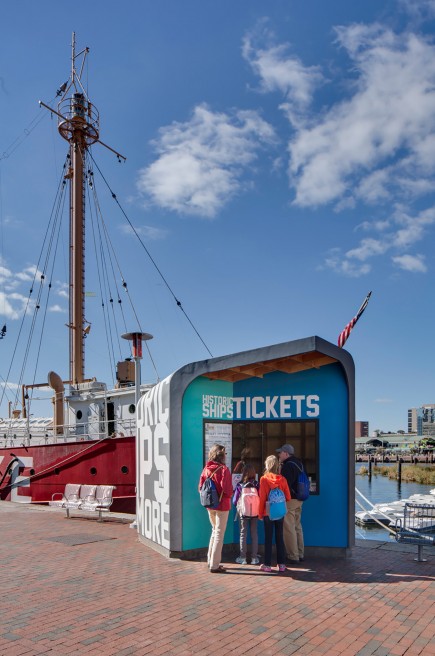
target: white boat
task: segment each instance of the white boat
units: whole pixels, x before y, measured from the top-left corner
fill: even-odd
[[[378,524],[379,522],[387,526],[394,526],[397,519],[403,519],[405,504],[410,503],[433,506],[434,508],[434,513],[433,517],[421,519],[421,528],[426,528],[429,530],[435,530],[435,489],[432,489],[429,494],[415,494],[406,499],[399,500],[394,502],[374,504],[371,509],[367,510],[359,511],[355,513],[355,523],[361,526],[368,526]]]

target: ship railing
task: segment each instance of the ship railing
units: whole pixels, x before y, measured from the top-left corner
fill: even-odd
[[[25,427],[16,427],[10,428],[0,433],[0,448],[7,448],[25,446],[36,446],[54,444],[62,442],[73,442],[80,441],[99,440],[107,438],[109,435],[115,437],[127,437],[135,434],[136,425],[134,419],[116,420],[110,428],[110,435],[104,423],[100,425],[96,430],[89,430],[89,426],[85,424],[65,425],[62,434],[55,435],[52,428],[49,428],[44,431],[33,431],[31,427],[28,431]]]

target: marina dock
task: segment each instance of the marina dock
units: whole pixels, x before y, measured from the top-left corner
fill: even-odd
[[[336,656],[435,656],[433,620],[435,613],[435,549],[425,549],[426,562],[415,563],[416,547],[386,542],[358,541],[349,559],[308,559],[299,566],[291,566],[285,575],[267,575],[252,567],[228,562],[228,573],[219,577],[210,576],[205,562],[170,560],[139,542],[136,531],[130,528],[131,516],[111,514],[102,523],[84,516],[66,520],[64,511],[40,506],[0,502],[0,520],[2,544],[0,653],[10,656],[65,655],[87,656],[208,655],[218,649],[221,654],[248,653],[253,656],[304,654]]]

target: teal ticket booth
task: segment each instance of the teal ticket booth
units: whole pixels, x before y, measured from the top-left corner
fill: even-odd
[[[260,476],[265,458],[285,443],[293,444],[296,455],[303,460],[311,483],[311,495],[303,505],[302,523],[307,554],[345,557],[354,543],[354,365],[348,352],[316,336],[306,338],[189,364],[170,375],[140,399],[137,416],[137,524],[140,540],[169,556],[191,558],[207,551],[211,528],[207,511],[199,504],[198,481],[211,445],[216,442],[226,445],[227,464],[232,470],[245,447],[250,449],[250,458]],[[238,544],[238,523],[229,520],[225,536],[225,545]]]

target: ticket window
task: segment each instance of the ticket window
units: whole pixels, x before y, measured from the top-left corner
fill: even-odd
[[[303,420],[301,421],[278,421],[262,422],[250,421],[233,423],[232,467],[241,459],[243,449],[249,449],[249,454],[247,458],[254,466],[259,476],[263,474],[265,458],[269,455],[276,455],[276,449],[287,443],[293,445],[296,457],[300,458],[304,463],[307,473],[311,481],[311,494],[319,494],[318,449],[318,420]]]

